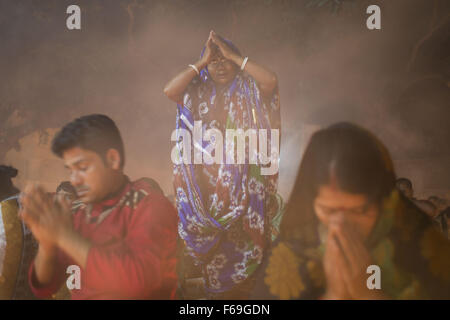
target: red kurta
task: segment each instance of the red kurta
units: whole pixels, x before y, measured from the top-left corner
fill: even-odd
[[[171,203],[157,190],[151,187],[145,180],[141,179],[135,182],[128,182],[122,191],[116,196],[94,205],[90,215],[86,206],[77,210],[73,218],[74,228],[84,237],[90,240],[92,245],[88,254],[86,268],[81,269],[81,289],[75,289],[71,290],[72,299],[174,299],[177,284],[176,263],[177,214]],[[45,298],[50,296],[57,291],[67,278],[66,270],[68,266],[77,264],[64,252],[59,250],[57,256],[57,264],[53,281],[44,287],[37,287],[34,270],[34,263],[30,265],[29,276],[29,284],[36,297]]]

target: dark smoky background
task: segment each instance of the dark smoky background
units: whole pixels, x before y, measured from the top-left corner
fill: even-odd
[[[230,0],[224,1],[192,0],[126,1],[82,0],[74,1],[52,0],[4,1],[0,2],[0,67],[2,79],[0,86],[0,161],[14,165],[20,170],[17,184],[22,187],[28,181],[45,182],[51,189],[66,177],[61,164],[48,151],[51,138],[57,128],[76,117],[91,113],[105,113],[116,121],[124,138],[127,155],[126,172],[133,178],[148,176],[157,179],[167,194],[172,193],[171,133],[174,128],[176,108],[162,93],[165,83],[188,64],[196,61],[211,29],[234,42],[244,55],[274,70],[278,74],[282,111],[282,146],[280,176],[280,191],[285,197],[289,194],[305,144],[313,131],[338,121],[352,121],[370,129],[387,145],[394,159],[398,174],[412,179],[417,192],[426,196],[434,194],[450,197],[450,1],[443,0],[352,1],[302,0]],[[81,7],[81,30],[67,30],[66,25],[66,7],[75,3]],[[366,26],[366,7],[376,3],[381,9],[381,30],[368,30]]]

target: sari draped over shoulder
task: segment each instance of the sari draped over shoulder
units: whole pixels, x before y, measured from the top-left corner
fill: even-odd
[[[384,207],[368,240],[367,245],[374,264],[380,267],[381,283],[381,290],[388,297],[394,299],[450,299],[450,243],[440,231],[434,227],[432,221],[422,212],[406,199],[399,196],[398,191],[393,191],[389,199],[384,202]],[[257,279],[257,284],[252,294],[252,299],[318,299],[325,293],[326,285],[326,280],[323,268],[323,255],[325,251],[325,244],[322,240],[318,230],[314,242],[307,245],[294,237],[281,239],[276,242],[258,272]]]
[[[182,162],[174,165],[174,186],[179,217],[179,233],[189,252],[201,266],[206,280],[206,289],[211,292],[221,292],[229,290],[250,277],[262,261],[263,253],[272,236],[271,222],[278,210],[280,199],[277,194],[278,172],[271,175],[264,175],[260,172],[263,165],[249,163],[249,142],[245,148],[245,163],[231,164],[226,162],[194,164]],[[221,90],[217,88],[206,70],[202,70],[199,77],[194,78],[185,93],[183,103],[177,105],[176,128],[184,130],[194,137],[194,131],[200,120],[203,133],[210,128],[220,130],[224,142],[222,146],[216,144],[218,140],[192,141],[194,157],[199,150],[204,154],[208,152],[214,157],[222,148],[224,161],[226,157],[226,134],[229,129],[241,130],[255,129],[259,132],[267,132],[269,158],[272,151],[279,152],[272,147],[271,138],[274,133],[273,129],[278,129],[273,139],[279,139],[280,121],[280,107],[278,89],[274,90],[272,97],[266,99],[261,96],[257,83],[250,75],[239,72],[231,83]],[[177,136],[176,151],[181,160],[183,157],[182,136]],[[217,146],[216,150],[211,151],[213,146]],[[279,160],[277,153],[275,159]]]

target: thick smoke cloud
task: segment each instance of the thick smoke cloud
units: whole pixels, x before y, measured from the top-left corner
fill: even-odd
[[[126,143],[127,159],[126,171],[133,178],[145,175],[159,180],[166,193],[172,193],[171,184],[170,136],[175,120],[175,105],[164,96],[162,90],[165,83],[180,70],[196,60],[211,28],[233,41],[245,55],[271,68],[278,74],[282,108],[282,150],[280,191],[287,196],[306,140],[311,131],[337,121],[354,121],[374,131],[388,146],[394,157],[399,173],[417,178],[422,188],[447,192],[450,188],[449,176],[450,150],[449,66],[450,5],[448,1],[411,0],[385,1],[344,1],[338,13],[331,12],[330,7],[306,6],[310,1],[202,1],[76,1],[82,11],[82,31],[66,30],[66,9],[73,1],[48,0],[44,1],[0,1],[0,37],[2,44],[0,63],[3,79],[0,89],[0,108],[2,115],[0,122],[0,160],[10,149],[19,147],[19,139],[34,131],[58,127],[80,115],[94,112],[105,113],[117,121]],[[369,4],[379,4],[382,14],[382,30],[369,31],[366,27],[366,9]]]

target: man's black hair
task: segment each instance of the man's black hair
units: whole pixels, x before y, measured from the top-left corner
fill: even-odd
[[[74,147],[78,147],[96,152],[105,162],[106,160],[106,154],[109,149],[115,149],[119,152],[121,159],[120,165],[122,169],[125,163],[124,145],[119,130],[113,120],[106,115],[98,114],[93,114],[80,117],[67,124],[57,133],[52,142],[52,150],[57,156],[61,157],[65,151]]]

